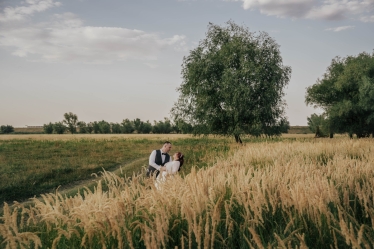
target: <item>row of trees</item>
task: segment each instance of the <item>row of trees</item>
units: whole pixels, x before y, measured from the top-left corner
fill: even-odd
[[[120,123],[110,123],[104,120],[100,121],[96,121],[87,123],[83,121],[79,121],[77,115],[70,112],[64,114],[64,120],[59,122],[44,124],[43,129],[46,134],[53,134],[51,133],[62,134],[68,132],[72,134],[76,133],[89,134],[93,133],[96,134],[107,134],[111,133],[116,134],[126,134],[137,133],[146,134],[153,133],[157,134],[180,133],[192,133],[192,126],[185,123],[181,121],[174,123],[166,117],[163,121],[154,121],[153,124],[148,121],[144,122],[138,118],[133,120],[125,119]]]

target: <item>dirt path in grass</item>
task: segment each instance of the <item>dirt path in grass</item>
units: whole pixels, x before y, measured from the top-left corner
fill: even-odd
[[[64,195],[76,189],[85,187],[101,179],[101,178],[98,173],[97,176],[90,179],[81,180],[73,182],[63,186],[59,187],[59,193]],[[115,170],[109,171],[118,175],[121,174],[121,170],[127,172],[128,172],[132,167],[134,172],[137,168],[140,172],[142,169],[142,164],[143,166],[145,160],[148,160],[148,158],[141,158],[132,161],[126,164],[122,164],[118,166]]]
[[[63,196],[68,195],[68,196],[75,192],[79,189],[92,185],[96,182],[102,178],[98,174],[98,177],[95,177],[88,179],[76,181],[70,183],[59,187],[58,192]],[[121,174],[121,170],[124,172],[128,172],[141,171],[144,169],[141,167],[148,163],[148,158],[141,158],[132,161],[128,163],[122,164],[120,165],[110,172],[114,173],[118,175]],[[20,203],[26,206],[32,204],[33,200],[28,199]],[[42,200],[42,198],[39,194],[36,199]],[[0,213],[2,210],[2,205],[0,208]],[[55,190],[50,192],[51,193],[55,192]]]

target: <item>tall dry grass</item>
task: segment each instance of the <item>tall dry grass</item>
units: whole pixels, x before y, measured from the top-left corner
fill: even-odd
[[[134,175],[129,179],[122,178],[108,172],[103,173],[105,183],[110,187],[104,192],[100,182],[94,191],[86,189],[85,194],[67,198],[58,193],[43,195],[43,200],[34,199],[34,206],[28,208],[15,204],[12,209],[6,205],[0,226],[0,234],[3,240],[2,246],[10,248],[24,247],[47,248],[238,248],[372,248],[374,244],[374,166],[373,139],[351,140],[342,139],[334,140],[325,140],[307,142],[288,142],[248,144],[228,159],[217,160],[215,166],[200,170],[192,169],[190,173],[183,178],[178,175],[171,177],[161,185],[160,191],[155,187],[153,179],[146,179],[141,175]]]

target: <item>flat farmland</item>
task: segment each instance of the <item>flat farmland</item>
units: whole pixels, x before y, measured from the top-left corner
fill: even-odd
[[[148,164],[148,158],[151,150],[161,148],[164,141],[171,141],[173,145],[171,153],[182,151],[185,155],[186,159],[184,171],[188,172],[192,166],[203,167],[214,161],[215,156],[226,156],[232,148],[238,146],[229,138],[197,138],[190,135],[115,135],[111,134],[103,135],[52,135],[37,134],[33,135],[0,135],[0,203],[6,202],[21,201],[40,194],[53,191],[58,187],[72,186],[83,180],[96,179],[92,174],[96,174],[103,170],[112,171],[120,169],[123,175],[128,175],[144,171]]]
[[[88,188],[69,196],[57,192],[42,194],[40,198],[31,198],[31,204],[16,203],[12,205],[4,204],[2,217],[0,217],[0,239],[5,247],[48,248],[337,248],[371,248],[374,243],[374,139],[349,139],[345,136],[338,136],[333,139],[286,135],[280,138],[268,139],[245,138],[244,145],[239,146],[230,138],[214,138],[172,137],[173,151],[179,150],[185,153],[188,160],[179,174],[155,185],[154,179],[145,178],[141,172],[129,178],[107,171],[100,173],[101,179],[92,189]],[[46,148],[53,148],[58,143],[58,154],[65,159],[69,153],[81,166],[92,157],[95,165],[108,155],[119,160],[108,163],[108,169],[118,162],[126,170],[126,160],[144,160],[144,166],[151,149],[160,147],[160,138],[131,137],[90,139],[86,138],[48,140],[40,139],[20,139],[2,140],[2,151],[18,154],[15,148],[45,150],[49,156],[54,154]],[[117,153],[109,154],[116,148],[122,148]],[[136,170],[143,166],[140,162]],[[45,168],[55,168],[48,166],[46,161]],[[95,172],[99,168],[91,167]],[[59,161],[54,159],[57,166]],[[79,161],[79,157],[86,158]]]

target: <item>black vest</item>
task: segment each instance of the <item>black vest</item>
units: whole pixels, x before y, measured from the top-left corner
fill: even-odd
[[[156,150],[155,164],[156,163],[158,165],[164,166],[166,162],[169,162],[170,158],[169,154],[165,153],[165,160],[166,161],[162,162],[162,157],[161,150]]]
[[[161,150],[156,150],[155,164],[156,163],[158,165],[164,166],[167,161],[168,163],[170,159],[170,155],[166,153],[165,154],[165,160],[166,161],[162,162],[162,157]],[[148,169],[146,174],[148,178],[149,177],[152,176],[155,171],[156,171],[156,178],[160,172],[153,167],[149,165]]]

